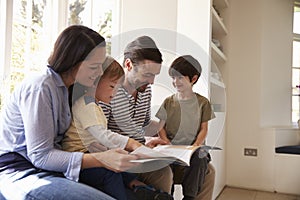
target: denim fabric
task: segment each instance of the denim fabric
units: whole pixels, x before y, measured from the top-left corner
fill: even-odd
[[[61,173],[57,173],[39,170],[34,168],[25,170],[8,173],[4,172],[0,173],[0,191],[4,198],[8,200],[14,199],[33,200],[63,200],[67,199],[78,200],[91,200],[95,199],[100,200],[112,200],[113,198],[102,192],[98,190],[84,184],[72,181],[64,177]]]
[[[116,173],[112,171],[108,170],[104,168],[89,168],[91,169],[86,169],[81,171],[80,175],[79,182],[86,184],[104,192],[119,200],[127,200],[125,188],[125,186],[123,182],[122,174],[120,173]]]
[[[132,189],[128,188],[129,183],[135,179],[136,179],[136,175],[131,173],[124,172],[120,173],[115,173],[106,169],[102,168],[90,168],[92,169],[87,169],[82,171],[80,175],[80,179],[79,181],[86,184],[98,189],[106,193],[119,200],[136,200],[136,196]]]
[[[137,179],[137,175],[133,173],[122,172],[121,174],[122,174],[123,181],[125,186],[129,186],[130,183],[135,179]]]
[[[175,184],[181,183],[183,191],[184,199],[190,199],[188,198],[194,199],[200,191],[201,192],[203,184],[204,183],[206,174],[207,174],[208,164],[210,161],[210,156],[206,151],[205,153],[200,150],[202,149],[197,149],[194,153],[191,158],[190,162],[190,166],[183,166],[175,164],[172,164],[171,166],[174,173],[175,179]]]
[[[184,197],[190,197],[195,198],[197,194],[201,191],[203,183],[204,183],[206,173],[208,166],[209,158],[207,157],[199,156],[200,154],[201,149],[198,149],[192,156],[191,160],[190,161],[190,166],[185,168],[184,173],[182,185],[183,189],[183,193]]]

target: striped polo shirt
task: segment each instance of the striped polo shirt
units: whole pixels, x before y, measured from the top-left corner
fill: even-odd
[[[126,91],[123,87],[120,87],[112,100],[109,105],[99,102],[99,105],[102,107],[103,111],[108,118],[108,127],[111,131],[116,132],[134,139],[142,143],[146,142],[145,141],[144,134],[144,127],[150,123],[151,109],[151,86],[149,85],[144,92],[138,92],[136,101],[133,96]]]

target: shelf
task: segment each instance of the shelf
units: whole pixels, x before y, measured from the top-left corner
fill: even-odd
[[[230,7],[229,6],[229,4],[227,0],[214,0],[213,3],[213,5],[215,5],[217,9],[222,9]]]
[[[292,125],[288,126],[277,126],[269,127],[276,130],[287,130],[294,131],[292,130],[300,131],[299,127],[297,126],[299,125]]]
[[[211,41],[212,53],[212,58],[214,62],[226,62],[227,58],[223,52],[212,42]]]
[[[228,32],[227,29],[224,24],[220,17],[218,15],[214,8],[212,6],[211,10],[212,8],[212,29],[213,35],[227,35]]]
[[[225,84],[222,82],[212,77],[211,76],[210,81],[211,83],[222,88],[225,88]]]

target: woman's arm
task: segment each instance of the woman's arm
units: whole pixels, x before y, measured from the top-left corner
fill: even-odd
[[[82,153],[78,152],[67,152],[60,150],[57,144],[64,133],[70,125],[71,117],[68,102],[68,93],[67,88],[63,87],[58,88],[55,84],[50,82],[53,79],[47,79],[48,83],[42,78],[38,79],[32,79],[31,82],[24,84],[15,98],[21,114],[24,126],[24,131],[26,142],[24,150],[20,149],[21,153],[29,159],[35,167],[46,170],[64,173],[67,178],[74,180],[78,180],[78,175],[81,167]]]

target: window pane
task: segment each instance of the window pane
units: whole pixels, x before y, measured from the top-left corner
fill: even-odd
[[[29,1],[24,0],[20,1],[14,1],[13,10],[12,42],[11,75],[11,92],[19,82],[23,80],[24,76],[30,72],[39,72],[46,68],[46,64],[48,52],[49,44],[45,40],[45,36],[47,35],[43,29],[45,21],[44,17],[44,10],[46,5],[46,1],[42,0],[35,0]]]
[[[295,94],[299,94],[299,88],[296,87],[300,85],[299,79],[300,81],[300,76],[299,78],[300,73],[300,69],[296,68],[293,68],[292,71],[293,76],[292,78],[292,82],[293,94],[292,92],[293,96]]]
[[[4,60],[5,50],[3,47],[5,47],[5,42],[4,44],[5,36],[4,32],[5,26],[5,22],[4,24],[5,17],[6,11],[5,13],[6,6],[4,1],[0,1],[0,45],[2,48],[1,47],[0,54],[0,113],[1,113],[3,101],[4,99],[4,94],[3,94],[5,90],[4,83],[4,64],[5,66]]]
[[[296,41],[293,41],[293,67],[300,67],[300,42]]]
[[[110,0],[69,0],[69,5],[68,24],[70,25],[77,24],[81,24],[89,27],[98,32],[106,39],[107,45],[107,53],[110,54],[111,50],[110,39],[112,35],[112,10],[114,7],[114,1]]]
[[[293,32],[299,34],[300,34],[300,8],[299,6],[295,6],[294,9],[294,15],[293,28]]]
[[[300,100],[298,94],[297,96],[293,96],[292,99],[292,120],[293,122],[297,122],[298,119],[300,119],[299,116],[299,110]]]

